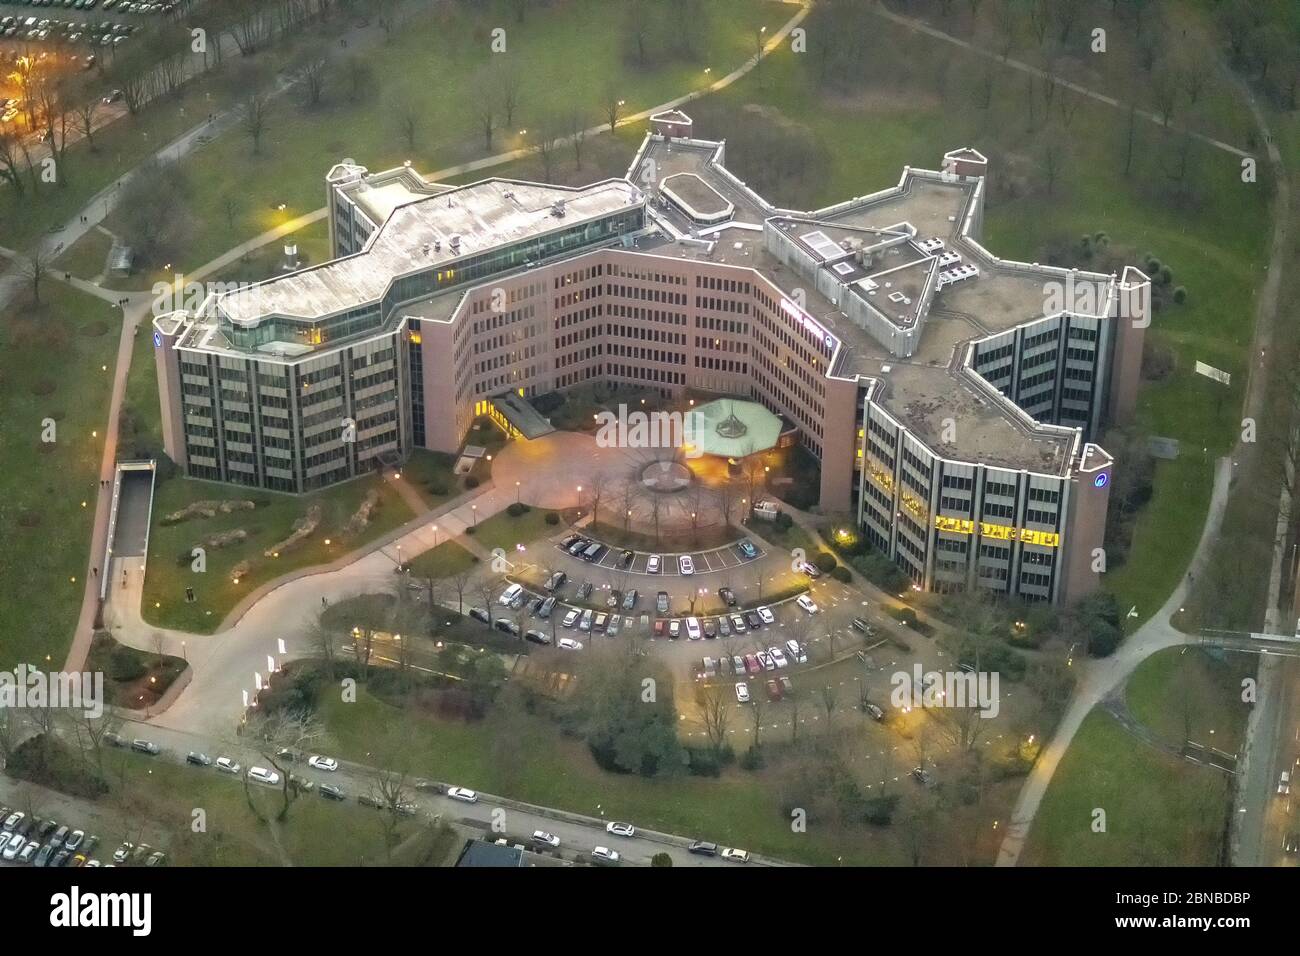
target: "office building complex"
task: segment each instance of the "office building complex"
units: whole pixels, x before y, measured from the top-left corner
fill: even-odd
[[[475,417],[485,415],[524,440],[548,428],[527,400],[590,382],[644,386],[675,398],[688,390],[745,397],[777,413],[821,466],[821,508],[852,515],[859,530],[926,590],[981,588],[1034,600],[1071,600],[1095,586],[1113,462],[1095,441],[1104,426],[1132,414],[1149,311],[1149,280],[1134,268],[1114,276],[1004,261],[980,245],[987,159],[969,147],[948,153],[938,171],[906,168],[897,186],[811,213],[776,208],[727,171],[724,143],[694,139],[691,119],[676,110],[657,116],[626,177],[577,189],[496,179],[457,188],[428,182],[407,167],[375,174],[347,161],[326,176],[333,261],[210,298],[199,312],[164,315],[154,322],[167,451],[188,475],[296,493],[319,488],[403,458],[414,447],[455,453]]]

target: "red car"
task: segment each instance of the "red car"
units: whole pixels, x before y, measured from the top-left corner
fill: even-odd
[[[655,619],[653,627],[653,633],[655,637],[664,637],[666,624],[665,619]]]
[[[744,661],[746,672],[751,676],[758,674],[762,668],[755,654],[751,653],[744,656]]]
[[[781,686],[776,679],[771,679],[766,682],[767,692],[770,700],[775,701],[782,700],[783,694]]]

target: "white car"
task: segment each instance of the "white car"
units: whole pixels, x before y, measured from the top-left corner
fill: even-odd
[[[803,647],[795,639],[788,639],[785,645],[786,650],[792,663],[807,663],[807,655]]]
[[[278,785],[281,780],[280,775],[274,771],[266,768],[258,767],[254,766],[249,769],[247,773],[248,780],[272,786]]]
[[[26,815],[23,811],[15,811],[6,818],[3,823],[3,831],[11,831],[21,823],[25,819]]]
[[[764,650],[759,650],[754,653],[764,671],[771,671],[776,669],[777,665],[769,652]]]
[[[796,600],[797,605],[808,613],[813,614],[818,613],[819,609],[817,604],[806,594],[801,594]]]
[[[568,650],[582,650],[584,646],[583,643],[567,637],[563,637],[558,640],[557,645],[558,648]]]
[[[523,591],[522,585],[513,582],[498,598],[498,604],[502,606],[509,606]]]
[[[18,854],[17,861],[24,864],[30,863],[39,851],[41,844],[35,840],[30,840]],[[89,860],[86,865],[99,865],[97,860]]]
[[[688,617],[686,620],[687,635],[689,640],[700,640],[702,636],[701,626],[698,618],[692,617]]]
[[[446,794],[449,798],[463,802],[470,803],[476,803],[479,798],[477,792],[467,788],[459,787],[450,787]]]
[[[215,765],[218,770],[224,772],[236,775],[240,772],[241,768],[239,763],[231,758],[222,756],[217,759]]]
[[[623,837],[630,838],[634,837],[636,832],[635,828],[631,823],[611,822],[606,825],[606,831],[611,834]]]
[[[320,770],[328,772],[333,772],[338,770],[339,765],[336,759],[324,756],[314,755],[308,758],[308,766]]]
[[[553,848],[558,848],[560,845],[560,839],[556,836],[545,831],[533,831],[532,840],[535,844],[547,846]]]
[[[694,569],[693,559],[688,555],[680,555],[678,559],[679,572],[683,575],[693,575]]]
[[[1281,795],[1289,795],[1290,789],[1290,775],[1288,771],[1282,771],[1277,788],[1277,793]]]
[[[744,681],[735,683],[735,691],[737,702],[741,704],[749,702],[750,696],[748,686]]]
[[[653,554],[648,556],[646,568],[647,573],[655,574],[660,572],[661,558],[659,554]]]
[[[577,609],[570,609],[565,615],[561,623],[564,628],[571,628],[575,626],[580,616],[580,611]]]
[[[595,846],[592,851],[593,862],[616,864],[620,861],[620,854],[616,851],[606,847],[600,846]]]
[[[24,847],[28,841],[24,836],[17,834],[13,834],[4,845],[2,856],[4,860],[12,861]]]
[[[779,647],[772,646],[768,649],[768,653],[777,668],[784,668],[788,665],[788,661],[783,652]]]
[[[775,621],[775,617],[769,606],[759,606],[756,610],[760,618],[765,625],[772,625]]]
[[[723,848],[721,852],[721,857],[725,860],[742,863],[748,863],[750,857],[748,851],[732,848]]]

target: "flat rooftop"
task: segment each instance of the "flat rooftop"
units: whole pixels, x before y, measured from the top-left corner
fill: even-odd
[[[968,343],[1045,317],[1045,283],[1060,280],[1054,272],[1019,263],[999,263],[962,233],[976,180],[939,181],[905,172],[899,187],[812,212],[779,209],[739,189],[713,162],[717,146],[671,144],[651,137],[634,167],[652,158],[660,175],[690,170],[738,205],[731,222],[702,235],[712,243],[678,241],[641,242],[641,252],[752,268],[792,298],[792,289],[803,289],[805,311],[841,343],[829,373],[840,378],[864,377],[878,382],[872,398],[937,453],[956,459],[1050,474],[1065,474],[1077,449],[1074,430],[1047,424],[1030,424],[1008,399],[992,394],[962,367]],[[919,347],[911,357],[897,357],[814,288],[808,280],[767,251],[762,233],[747,227],[770,219],[826,269],[842,261],[849,269],[834,273],[900,328],[925,320]],[[925,277],[940,267],[939,257],[952,252],[979,269],[979,276],[945,286],[935,294],[924,317],[916,311]],[[885,244],[867,267],[843,256],[845,241],[868,247]],[[1098,294],[1093,301],[1104,302],[1114,277],[1078,272],[1075,286],[1093,285]],[[953,447],[942,441],[949,418],[961,442]],[[890,301],[892,292],[911,302]]]
[[[270,315],[296,317],[307,321],[377,302],[394,278],[429,269],[583,222],[598,219],[643,201],[640,189],[623,179],[609,180],[580,188],[544,185],[501,179],[491,179],[428,196],[421,196],[396,206],[360,253],[228,293],[218,299],[218,306],[233,323],[251,325]],[[552,208],[563,200],[564,217],[556,217]],[[453,248],[452,237],[459,237],[459,247]]]

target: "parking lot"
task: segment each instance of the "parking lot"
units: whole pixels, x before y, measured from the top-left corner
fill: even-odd
[[[589,562],[595,567],[641,575],[653,575],[666,577],[699,575],[735,569],[761,557],[766,553],[756,542],[749,541],[755,552],[752,556],[745,554],[737,543],[706,550],[668,553],[664,552],[656,553],[630,550],[607,545],[596,560]],[[679,558],[688,557],[692,571],[684,575]],[[658,557],[659,570],[651,570],[651,562]],[[584,536],[581,540],[602,544]],[[570,556],[579,556],[567,551]],[[561,547],[558,540],[555,547]]]

